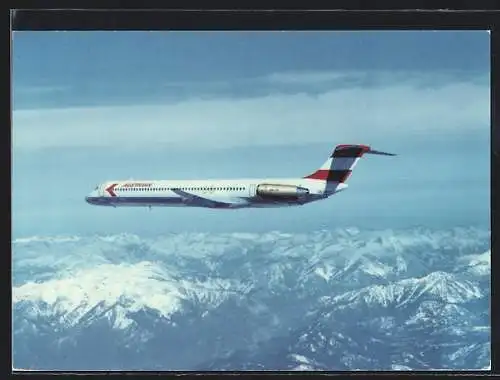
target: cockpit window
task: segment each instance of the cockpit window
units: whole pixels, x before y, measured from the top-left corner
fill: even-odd
[[[97,185],[94,190],[97,191],[99,187],[98,185]]]

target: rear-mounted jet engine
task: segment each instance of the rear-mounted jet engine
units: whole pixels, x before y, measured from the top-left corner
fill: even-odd
[[[309,190],[305,188],[297,186],[291,185],[269,184],[261,184],[257,186],[256,193],[259,197],[271,199],[296,199],[305,196],[309,194]]]

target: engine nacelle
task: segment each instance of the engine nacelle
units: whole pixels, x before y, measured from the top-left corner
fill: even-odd
[[[305,188],[292,185],[272,184],[261,184],[257,186],[256,193],[259,197],[266,198],[282,199],[291,198],[296,199],[309,194],[309,190]]]

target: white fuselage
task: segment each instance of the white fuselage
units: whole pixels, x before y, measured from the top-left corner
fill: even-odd
[[[325,198],[348,187],[346,184],[313,179],[301,178],[286,179],[282,178],[271,179],[231,179],[209,180],[147,180],[109,181],[100,185],[90,194],[85,198],[89,204],[118,207],[123,206],[134,206],[195,207],[223,208],[230,209],[256,207],[281,207],[305,204]]]

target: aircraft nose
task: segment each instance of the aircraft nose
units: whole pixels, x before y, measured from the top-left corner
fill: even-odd
[[[90,204],[94,204],[95,203],[95,199],[98,195],[96,191],[93,191],[85,197],[85,201]]]

